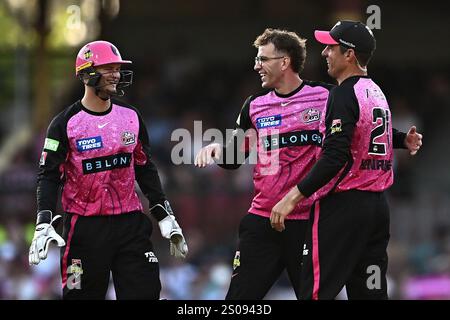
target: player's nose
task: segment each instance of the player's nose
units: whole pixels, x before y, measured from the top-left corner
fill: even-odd
[[[120,79],[120,71],[113,71],[110,75],[113,80],[116,80]]]
[[[321,54],[323,57],[327,57],[328,55],[328,46],[326,46],[321,53]]]

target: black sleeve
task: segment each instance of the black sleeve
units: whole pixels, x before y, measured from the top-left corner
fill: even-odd
[[[221,158],[216,162],[219,166],[225,169],[231,169],[231,170],[239,168],[244,162],[249,155],[250,151],[250,145],[253,138],[256,138],[248,133],[247,129],[254,128],[249,114],[250,108],[250,102],[254,99],[251,95],[245,101],[236,122],[233,134],[223,147]]]
[[[66,128],[66,122],[61,114],[53,119],[48,128],[43,150],[41,156],[37,180],[37,206],[38,212],[45,210],[49,210],[55,213],[59,190],[62,183],[62,177],[61,166],[65,161],[69,149]]]
[[[398,129],[393,128],[393,148],[398,149],[407,149],[407,146],[405,145],[406,133],[396,130]]]
[[[353,135],[354,129],[359,118],[359,108],[357,100],[352,87],[347,86],[337,87],[331,91],[327,105],[327,110],[325,122],[326,126],[326,135],[324,141],[323,150],[319,159],[308,174],[298,185],[299,191],[306,197],[308,197],[318,190],[336,176],[346,163],[351,160],[350,148]]]
[[[163,191],[159,175],[156,167],[151,159],[149,140],[147,129],[139,113],[137,112],[139,120],[139,132],[138,143],[134,153],[135,153],[135,174],[136,180],[143,193],[148,199],[150,208],[154,207],[155,205],[160,204],[164,207],[165,200],[167,200]],[[159,221],[168,215],[162,208],[158,206],[150,213]],[[137,163],[136,158],[144,158],[143,163]]]

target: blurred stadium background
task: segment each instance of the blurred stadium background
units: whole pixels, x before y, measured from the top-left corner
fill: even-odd
[[[28,266],[28,248],[34,232],[36,171],[47,125],[55,114],[81,97],[82,87],[74,75],[75,55],[84,43],[98,38],[115,43],[124,58],[133,60],[134,84],[127,91],[125,99],[139,108],[148,126],[154,155],[167,194],[187,236],[190,252],[188,259],[180,262],[169,256],[168,243],[162,240],[157,228],[152,236],[161,265],[162,296],[169,299],[223,299],[228,285],[240,218],[246,213],[252,196],[252,168],[248,164],[233,172],[222,170],[216,166],[201,171],[192,165],[173,165],[170,157],[172,148],[171,133],[175,128],[185,128],[193,132],[193,120],[202,120],[203,130],[210,128],[231,128],[245,98],[260,89],[260,81],[253,69],[254,49],[251,42],[267,27],[288,28],[308,39],[308,54],[303,79],[332,81],[327,75],[324,60],[320,56],[321,46],[313,40],[314,28],[329,28],[339,19],[349,18],[364,21],[371,15],[365,12],[369,5],[376,4],[381,10],[381,30],[374,30],[378,47],[368,72],[382,87],[388,97],[393,112],[394,126],[405,131],[414,123],[424,135],[424,145],[418,155],[412,159],[406,152],[397,153],[395,167],[396,181],[389,193],[391,209],[391,231],[389,277],[391,297],[397,299],[450,299],[450,291],[450,136],[447,131],[450,124],[450,47],[446,35],[450,27],[443,15],[450,8],[442,1],[423,2],[413,7],[409,1],[368,2],[361,0],[308,1],[304,0],[231,0],[225,1],[187,0],[0,0],[0,299],[58,299],[60,294],[59,257],[57,249],[52,250],[47,260],[33,268]],[[267,299],[295,299],[287,279],[284,275],[269,294]],[[115,298],[112,290],[107,297]]]

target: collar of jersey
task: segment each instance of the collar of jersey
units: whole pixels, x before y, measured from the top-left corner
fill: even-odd
[[[79,103],[81,107],[82,110],[89,114],[96,116],[102,116],[108,114],[112,111],[112,108],[113,104],[111,100],[110,102],[110,106],[106,111],[98,112],[93,111],[86,108],[81,102],[81,100],[80,99]]]
[[[350,81],[352,79],[363,78],[370,79],[370,76],[366,75],[355,75],[351,76],[347,78],[343,81],[342,80],[341,85],[345,82],[349,80]]]
[[[273,90],[276,96],[283,98],[287,98],[292,96],[299,92],[303,87],[305,85],[305,81],[303,80],[299,87],[298,87],[294,90],[291,92],[287,94],[282,94],[278,93],[274,90]]]

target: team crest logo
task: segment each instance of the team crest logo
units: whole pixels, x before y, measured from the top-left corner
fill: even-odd
[[[84,53],[84,59],[87,60],[93,56],[93,54],[91,50],[89,49],[87,49]]]
[[[130,145],[136,143],[135,134],[131,132],[123,132],[122,135],[122,144],[125,145]]]
[[[316,109],[312,108],[311,108],[304,110],[302,113],[302,121],[305,123],[309,123],[317,121],[321,120],[320,119],[320,111]]]

